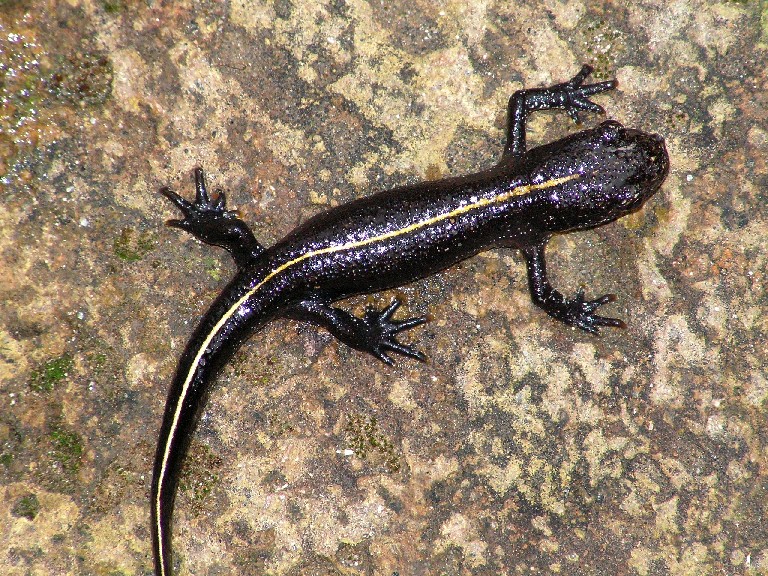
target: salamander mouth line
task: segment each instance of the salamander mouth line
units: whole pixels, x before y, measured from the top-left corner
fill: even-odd
[[[453,210],[414,223],[399,229],[358,241],[350,242],[307,252],[275,268],[231,306],[215,325],[201,344],[186,376],[176,406],[168,437],[165,443],[162,462],[160,468],[156,501],[154,502],[158,534],[162,535],[162,529],[160,525],[162,493],[162,485],[165,478],[172,445],[175,436],[183,405],[196,370],[209,345],[221,329],[244,303],[257,291],[268,282],[285,270],[309,258],[358,248],[400,236],[439,222],[460,216],[482,207],[503,202],[515,196],[519,196],[540,190],[549,189],[579,178],[579,172],[570,175],[545,181],[541,183],[518,186],[490,198],[482,198]],[[162,536],[158,540],[161,556],[164,557]]]

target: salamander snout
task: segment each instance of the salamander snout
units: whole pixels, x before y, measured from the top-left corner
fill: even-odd
[[[627,129],[625,136],[628,145],[618,151],[632,172],[628,179],[628,183],[640,185],[648,197],[656,191],[666,177],[669,170],[669,157],[665,145],[664,139],[659,134],[650,134],[635,130]]]
[[[595,131],[596,135],[592,149],[594,156],[593,166],[598,167],[588,187],[583,189],[582,196],[590,198],[590,202],[584,205],[590,209],[598,208],[604,221],[609,221],[638,210],[641,206],[659,190],[669,171],[669,159],[664,140],[660,135],[627,128],[616,122],[608,121],[600,125]]]

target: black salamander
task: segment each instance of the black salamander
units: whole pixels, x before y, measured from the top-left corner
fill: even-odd
[[[526,150],[525,117],[532,111],[562,108],[577,122],[579,111],[602,112],[588,97],[616,87],[616,81],[583,84],[592,69],[586,65],[572,80],[546,88],[517,91],[509,100],[506,149],[497,165],[479,173],[395,188],[327,210],[311,218],[269,249],[260,245],[245,222],[226,209],[223,192],[213,199],[208,196],[202,169],[195,169],[196,198],[193,204],[166,188],[160,192],[182,211],[184,218],[167,224],[188,231],[203,242],[227,249],[239,270],[200,321],[180,359],[167,400],[157,448],[151,494],[153,550],[156,576],[172,576],[171,525],[180,469],[208,391],[218,371],[250,334],[275,318],[288,318],[322,326],[344,343],[392,365],[392,352],[423,361],[425,355],[397,339],[397,334],[424,323],[426,318],[392,319],[400,303],[396,298],[384,311],[369,310],[360,318],[331,304],[352,295],[390,289],[438,272],[483,251],[495,248],[521,249],[526,261],[530,294],[534,303],[560,322],[594,333],[601,327],[624,327],[623,321],[595,314],[599,307],[616,299],[611,294],[587,301],[582,290],[569,299],[550,285],[545,266],[545,246],[552,235],[597,227],[637,210],[658,190],[667,174],[669,162],[663,139],[610,121],[546,145]]]

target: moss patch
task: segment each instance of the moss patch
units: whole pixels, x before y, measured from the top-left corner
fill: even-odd
[[[191,508],[194,515],[202,514],[209,496],[220,480],[220,471],[222,464],[221,458],[211,451],[210,447],[200,444],[193,444],[192,448],[184,463],[179,483],[179,490],[187,495],[191,501]]]
[[[33,371],[29,381],[29,386],[31,390],[38,392],[48,392],[52,391],[55,385],[66,377],[69,371],[73,366],[73,359],[70,355],[66,353],[58,357],[50,359],[43,363],[40,367]]]
[[[33,520],[39,512],[40,504],[35,494],[31,493],[19,498],[14,504],[11,510],[11,514],[16,517],[21,517]]]
[[[113,77],[113,65],[105,55],[94,52],[85,51],[60,59],[56,68],[46,81],[48,91],[59,101],[82,105],[103,103],[111,92]]]
[[[113,241],[113,250],[115,255],[121,259],[130,262],[141,260],[145,255],[154,249],[156,242],[155,236],[151,233],[146,231],[138,234],[133,228],[126,227],[121,232],[119,236]]]
[[[51,456],[54,461],[61,466],[62,470],[69,473],[74,474],[79,470],[81,458],[83,453],[83,445],[81,436],[75,432],[65,429],[63,425],[57,423],[51,426],[49,437],[52,444]]]
[[[380,430],[375,416],[369,417],[359,414],[352,414],[348,419],[344,429],[347,440],[347,447],[355,452],[358,457],[364,460],[383,460],[383,464],[390,473],[398,472],[401,466],[400,456],[396,451],[394,445]]]

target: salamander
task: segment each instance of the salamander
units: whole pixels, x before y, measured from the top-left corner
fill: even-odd
[[[584,84],[592,69],[585,65],[573,79],[548,87],[516,91],[508,101],[507,142],[497,165],[473,174],[393,188],[330,209],[312,217],[270,248],[263,247],[237,213],[227,209],[224,192],[209,196],[202,168],[194,169],[196,197],[191,203],[166,187],[159,191],[180,210],[184,218],[167,221],[168,225],[185,230],[204,242],[228,250],[238,270],[197,325],[180,359],[168,395],[158,441],[151,488],[151,528],[156,576],[172,575],[171,531],[173,508],[182,463],[214,377],[236,350],[253,332],[280,317],[322,326],[345,345],[370,354],[391,366],[394,354],[425,361],[424,353],[397,339],[400,333],[425,323],[425,317],[393,319],[400,303],[396,297],[384,310],[369,309],[360,318],[332,304],[349,296],[394,288],[443,270],[482,251],[497,248],[520,249],[526,262],[529,293],[534,304],[559,321],[595,334],[602,327],[625,327],[621,320],[596,314],[600,307],[616,299],[612,293],[587,300],[582,289],[569,299],[549,284],[545,262],[545,245],[553,235],[602,226],[638,209],[658,191],[668,172],[669,160],[663,138],[610,121],[529,150],[526,144],[526,117],[535,110],[564,109],[577,123],[579,111],[604,112],[588,97],[617,87],[615,80]]]

